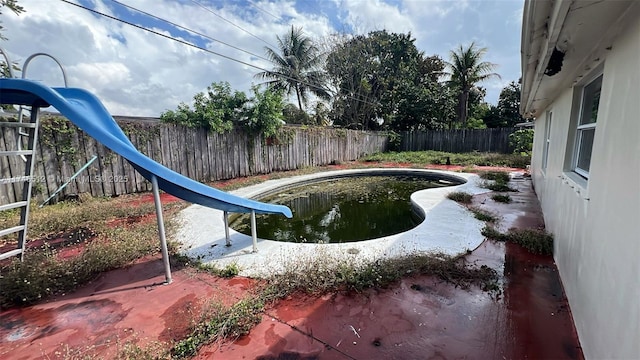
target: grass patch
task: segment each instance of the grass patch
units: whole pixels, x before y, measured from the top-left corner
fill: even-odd
[[[144,204],[132,205],[130,200],[113,199],[113,201],[93,200],[86,203],[67,204],[58,204],[42,208],[32,208],[29,233],[50,234],[58,234],[70,229],[82,229],[96,235],[91,241],[84,244],[82,252],[76,256],[65,259],[58,256],[60,249],[54,249],[45,244],[39,248],[26,249],[23,263],[17,257],[7,261],[0,269],[0,308],[31,304],[56,294],[70,291],[91,280],[102,272],[121,267],[141,257],[159,252],[157,225],[156,221],[134,221],[143,216],[155,213],[153,205]],[[170,215],[184,205],[180,201],[165,205],[165,214]],[[107,222],[118,217],[133,220],[110,226]],[[171,231],[173,223],[168,215],[165,222],[167,230]]]
[[[553,235],[543,230],[531,229],[514,229],[510,230],[506,233],[501,233],[494,228],[489,226],[482,229],[482,234],[488,238],[499,241],[507,241],[515,243],[522,246],[531,252],[536,254],[547,255],[553,255]]]
[[[499,219],[495,215],[487,211],[477,208],[470,208],[469,210],[473,213],[475,218],[481,221],[488,222],[495,222]]]
[[[483,166],[494,166],[520,168],[526,168],[530,163],[530,156],[526,156],[515,154],[481,153],[482,152],[459,153],[452,153],[428,150],[430,151],[402,152],[394,152],[378,153],[367,156],[362,160],[366,162],[390,162],[409,163],[415,165],[426,165],[433,164],[435,165],[446,164],[447,158],[452,165],[468,166],[472,165]]]
[[[264,311],[265,303],[261,296],[250,296],[225,309],[221,304],[214,304],[209,311],[206,312],[202,319],[185,339],[177,342],[171,349],[172,358],[182,359],[194,356],[201,347],[206,344],[225,339],[237,338],[244,335],[248,334],[251,329],[261,321],[262,312]]]
[[[452,192],[447,195],[447,198],[462,204],[470,204],[472,201],[472,195],[468,193],[464,192]]]
[[[491,196],[492,200],[502,203],[510,203],[512,202],[512,198],[507,194],[495,194]]]
[[[225,278],[231,278],[236,276],[240,273],[241,269],[236,262],[228,264],[223,268],[219,268],[212,264],[204,264],[200,262],[195,262],[190,264],[200,270],[205,271],[214,275]]]
[[[71,202],[61,202],[41,208],[32,205],[30,212],[28,233],[30,238],[36,238],[51,234],[63,232],[81,227],[87,227],[91,228],[104,226],[105,222],[119,218],[132,219],[155,213],[155,207],[153,202],[140,204],[136,204],[131,201],[132,196],[124,196],[116,199],[94,198],[83,203]],[[1,212],[0,227],[8,227],[19,222],[19,211]],[[175,207],[175,203],[165,204],[164,209],[170,209]]]
[[[117,357],[118,360],[171,360],[170,352],[167,349],[168,345],[166,343],[158,342],[153,342],[143,348],[141,347],[133,341],[128,341],[123,344],[118,352]],[[84,356],[79,359],[87,359]]]
[[[159,251],[157,228],[155,223],[133,225],[126,229],[118,228],[106,230],[86,246],[80,255],[67,259],[62,259],[57,256],[57,251],[46,246],[42,248],[27,250],[23,262],[13,258],[9,264],[0,269],[0,307],[31,304],[54,294],[70,291],[89,281],[102,272],[121,267],[139,258]]]

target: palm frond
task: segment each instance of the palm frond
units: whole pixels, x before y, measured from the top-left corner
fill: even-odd
[[[326,78],[322,69],[326,57],[321,54],[319,48],[314,45],[311,39],[305,36],[301,28],[292,27],[281,37],[276,35],[278,50],[265,47],[266,56],[273,65],[273,70],[259,73],[254,76],[260,79],[267,80],[269,85],[284,90],[288,94],[295,92],[301,102],[306,104],[309,92],[324,99],[329,99],[329,93],[325,87]]]

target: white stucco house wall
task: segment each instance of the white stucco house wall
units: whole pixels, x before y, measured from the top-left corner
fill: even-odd
[[[542,207],[547,228],[555,237],[555,258],[572,313],[583,352],[587,359],[640,359],[640,1],[609,0],[605,1],[575,1],[525,0],[522,39],[522,94],[521,111],[526,117],[535,118],[535,136],[531,168],[534,186]]]

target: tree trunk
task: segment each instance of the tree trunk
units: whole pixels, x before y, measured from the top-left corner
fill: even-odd
[[[295,87],[299,108],[302,112],[302,105],[301,101],[299,85],[297,84],[296,83]]]
[[[468,106],[469,90],[462,90],[458,98],[459,101],[458,106],[458,119],[461,124],[463,128],[466,127],[467,120],[468,118]]]

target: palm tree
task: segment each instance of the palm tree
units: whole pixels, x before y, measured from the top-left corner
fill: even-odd
[[[310,39],[304,35],[301,28],[296,29],[292,26],[291,31],[286,33],[283,37],[276,36],[278,44],[277,50],[265,46],[267,58],[274,64],[273,71],[267,71],[256,74],[257,78],[268,80],[264,83],[277,90],[284,90],[286,94],[290,95],[295,92],[300,110],[307,104],[309,91],[324,100],[330,97],[324,86],[325,77],[321,67],[324,57]]]
[[[466,49],[461,44],[458,49],[450,51],[450,62],[445,62],[449,70],[444,73],[450,77],[450,84],[459,91],[458,98],[458,120],[463,126],[466,125],[468,114],[468,107],[469,93],[471,89],[475,84],[491,78],[501,78],[497,73],[492,72],[497,65],[486,61],[482,61],[482,57],[486,54],[487,48],[477,48],[473,41]]]

